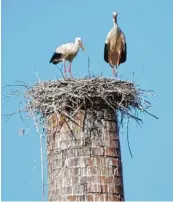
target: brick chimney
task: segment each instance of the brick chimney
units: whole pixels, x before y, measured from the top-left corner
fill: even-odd
[[[118,128],[117,116],[114,110],[108,109],[102,109],[104,110],[88,112],[88,110],[83,110],[79,111],[73,116],[73,120],[69,120],[58,114],[53,114],[48,121],[48,144],[47,148],[48,158],[48,200],[51,201],[123,201],[124,199],[123,181],[122,166]]]

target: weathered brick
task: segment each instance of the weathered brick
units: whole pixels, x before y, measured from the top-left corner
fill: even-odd
[[[72,180],[72,185],[74,186],[75,185],[79,185],[80,183],[80,176],[75,176],[71,178]]]
[[[114,176],[111,178],[111,182],[109,183],[113,183],[118,186],[122,186],[122,179],[119,177]]]
[[[117,159],[112,157],[108,157],[106,158],[105,159],[105,164],[108,166],[117,166],[118,162],[117,164]]]
[[[78,201],[83,202],[85,202],[85,198],[86,198],[85,194],[81,195],[78,196]]]
[[[74,149],[70,148],[72,149],[68,149],[62,150],[62,158],[65,159],[75,157],[74,153]]]
[[[87,187],[87,193],[101,193],[101,185],[99,184],[88,184]]]
[[[76,200],[76,196],[74,195],[69,195],[68,197],[67,195],[67,200],[70,201],[75,201]]]
[[[89,184],[90,182],[90,176],[81,176],[80,179],[80,184]]]
[[[96,194],[95,197],[95,201],[102,201],[103,202],[105,197],[105,194]]]
[[[116,130],[116,126],[115,122],[105,121],[104,125],[105,123],[105,128],[108,130],[115,131]]]
[[[110,183],[110,177],[108,176],[102,176],[100,177],[101,183],[102,184],[106,184]]]
[[[108,186],[108,193],[118,194],[116,193],[118,193],[117,190],[117,186],[110,184]]]
[[[61,187],[60,189],[56,189],[56,194],[51,193],[53,194],[51,195],[55,195],[53,196],[62,194]]]
[[[82,156],[84,157],[80,157],[79,160],[79,165],[82,167],[84,167],[88,165],[88,161],[90,158],[91,157]]]
[[[120,186],[115,186],[115,193],[118,194],[123,193],[124,189],[123,191],[123,186],[122,185]]]
[[[81,169],[83,168],[77,167],[74,167],[70,168],[66,168],[64,172],[65,177],[70,177],[77,176],[81,174]]]
[[[71,159],[66,159],[65,161],[65,165],[69,167],[75,167],[80,165],[80,161],[79,163],[80,159],[78,158],[69,158]]]
[[[66,196],[68,194],[70,194],[72,193],[72,186],[69,186],[65,187]]]
[[[60,141],[60,149],[62,150],[66,150],[69,146],[69,141]]]
[[[121,196],[113,194],[108,194],[108,201],[121,201]]]
[[[78,147],[82,146],[82,139],[76,139],[71,141],[71,146],[74,147]]]
[[[54,178],[51,179],[51,182],[55,182],[53,185],[57,187],[58,186],[62,187],[64,179],[64,178],[61,177],[63,176],[59,176],[55,175]]]
[[[55,142],[51,142],[50,147],[51,151],[52,150],[55,148],[59,147],[59,143]]]
[[[105,150],[105,155],[111,157],[119,157],[120,159],[120,154],[116,148],[110,148],[106,147]]]
[[[120,185],[121,183],[121,179],[116,177],[117,176],[111,175],[113,176],[102,176],[100,177],[101,181],[101,184],[104,184],[102,185],[107,184],[114,184],[115,182],[116,185]]]
[[[87,190],[87,185],[73,185],[72,188],[72,193],[75,194],[85,194]]]
[[[71,177],[67,177],[67,179],[65,176],[64,181],[64,186],[71,186],[72,184],[72,178]]]
[[[63,158],[62,155],[62,151],[60,150],[56,150],[58,151],[54,151],[54,160],[57,159],[62,159]]]
[[[104,166],[105,165],[101,166],[100,165],[101,173],[100,174],[104,176],[107,175],[113,175],[114,173],[113,174],[114,171],[112,167]]]
[[[74,167],[70,169],[71,175],[75,175],[80,176],[81,174],[81,169],[83,168],[78,167]]]
[[[103,147],[99,147],[97,148],[92,148],[91,151],[91,155],[94,156],[103,156],[104,154],[104,148]]]
[[[77,148],[75,152],[75,156],[78,157],[86,157],[84,156],[90,157],[90,148],[86,147],[82,147],[84,148]]]
[[[62,159],[57,159],[59,160],[55,160],[53,165],[53,169],[62,168],[63,164],[64,164],[64,160]]]
[[[96,166],[98,165],[94,166],[88,167],[89,171],[89,174],[92,175],[100,175],[101,173],[101,166]]]
[[[84,137],[86,136],[82,137],[81,141],[82,139],[82,146],[90,146],[91,144],[91,138],[89,137]]]
[[[114,168],[114,175],[120,177],[122,176],[122,170],[119,166],[118,168]]]
[[[106,183],[105,185],[101,185],[102,194],[103,193],[108,193],[108,185]]]
[[[115,141],[115,148],[119,150],[120,152],[120,142],[116,140]]]
[[[87,194],[86,197],[86,201],[95,201],[95,195],[93,194]]]
[[[101,177],[99,176],[90,176],[90,183],[93,184],[97,184],[98,182],[98,185],[101,181]]]
[[[120,146],[118,141],[114,139],[112,140],[111,141],[108,137],[104,142],[104,146],[107,146],[105,147],[116,149],[114,148],[120,149]]]
[[[102,156],[97,156],[92,158],[93,160],[93,165],[104,165],[105,164],[104,160],[105,162],[105,158]]]
[[[68,122],[73,131],[73,136],[67,127],[67,125],[63,125],[62,131],[56,134],[54,144],[51,140],[52,134],[50,133],[48,149],[48,167],[49,182],[54,181],[48,185],[51,192],[49,190],[49,201],[53,194],[55,195],[54,200],[59,201],[117,201],[117,199],[123,199],[118,194],[123,195],[122,166],[120,159],[121,159],[120,150],[119,138],[116,132],[116,126],[114,122],[112,122],[102,120],[103,126],[99,123],[96,125],[94,121],[89,122],[87,121],[83,132],[76,127],[74,123]],[[83,120],[76,120],[82,124],[83,124]],[[96,126],[99,128],[96,133]],[[62,147],[64,149],[60,151]],[[75,135],[76,139],[73,138]],[[63,164],[61,163],[65,160]]]
[[[114,195],[112,194],[108,194],[108,201],[114,201]]]
[[[73,135],[72,132],[64,132],[66,133],[61,133],[59,137],[58,138],[59,140],[57,141],[68,141],[68,142],[72,140],[73,139]]]
[[[106,130],[105,133],[106,137],[110,139],[111,140],[117,140],[118,139],[119,141],[119,136],[117,134],[114,130]]]
[[[52,176],[54,176],[53,179],[57,179],[58,178],[59,180],[60,177],[63,178],[66,176],[65,173],[66,172],[63,167],[59,167],[61,168],[57,168],[52,171]]]
[[[57,195],[59,194],[55,195],[53,195],[54,197],[52,199],[52,201],[66,201],[66,197],[61,194]]]

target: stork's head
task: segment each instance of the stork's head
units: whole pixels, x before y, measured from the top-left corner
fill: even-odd
[[[113,17],[113,22],[117,22],[117,15],[119,15],[115,12],[112,13]]]
[[[75,43],[78,44],[79,44],[79,45],[84,52],[85,54],[84,47],[82,41],[83,40],[79,37],[78,37],[75,39]]]

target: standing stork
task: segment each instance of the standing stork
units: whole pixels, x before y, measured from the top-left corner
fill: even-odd
[[[104,49],[104,59],[112,68],[113,74],[114,76],[118,74],[117,73],[115,73],[114,65],[117,69],[120,64],[125,62],[126,60],[127,54],[126,41],[125,36],[121,29],[118,27],[117,20],[117,13],[115,12],[113,12],[113,27],[109,32],[106,38]]]
[[[84,47],[82,41],[83,40],[79,37],[76,38],[74,44],[73,42],[64,44],[58,47],[50,60],[50,63],[57,64],[60,62],[64,62],[64,68],[65,78],[66,76],[66,71],[67,73],[66,66],[66,61],[69,61],[70,63],[68,70],[68,71],[70,74],[72,78],[71,68],[72,66],[72,62],[75,57],[76,56],[78,52],[80,47],[81,47],[81,48],[84,52],[85,54]]]

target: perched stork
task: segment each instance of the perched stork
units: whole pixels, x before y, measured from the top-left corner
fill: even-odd
[[[85,54],[84,47],[82,41],[83,40],[79,37],[78,36],[75,40],[75,42],[69,43],[64,44],[58,47],[50,60],[50,63],[57,64],[60,62],[64,62],[64,68],[65,78],[66,76],[66,61],[69,61],[70,63],[68,70],[68,71],[70,74],[72,78],[71,68],[72,66],[72,62],[74,58],[77,54],[79,50],[80,46],[81,48],[84,52]]]
[[[127,53],[126,42],[125,36],[121,29],[118,27],[117,20],[117,13],[115,12],[113,12],[113,27],[109,32],[106,38],[104,49],[104,60],[108,63],[109,63],[112,68],[114,77],[118,73],[115,73],[114,65],[117,69],[120,64],[125,62],[126,60]]]

